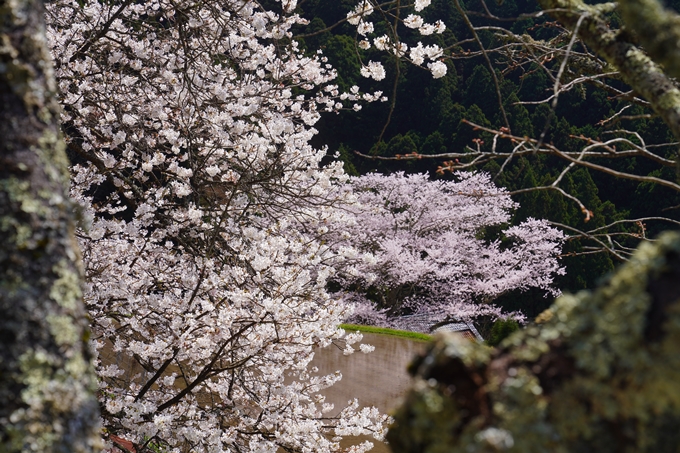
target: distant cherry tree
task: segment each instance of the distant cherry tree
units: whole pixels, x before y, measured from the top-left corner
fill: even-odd
[[[370,316],[371,310],[364,305],[374,303],[377,317],[381,309],[396,314],[433,311],[463,319],[471,319],[481,315],[502,316],[500,308],[492,304],[494,299],[510,291],[540,288],[552,295],[559,293],[552,285],[554,276],[565,274],[557,259],[565,235],[544,221],[530,218],[516,226],[510,226],[511,214],[518,206],[503,189],[495,186],[486,173],[457,172],[456,181],[430,180],[426,174],[405,175],[401,173],[389,175],[371,174],[351,179],[351,185],[359,202],[352,207],[355,220],[353,226],[341,240],[343,244],[369,254],[351,276],[346,273],[343,284],[348,292],[348,298],[359,305],[358,316]]]
[[[477,169],[491,162],[498,162],[498,176],[522,158],[532,161],[549,155],[553,172],[541,185],[518,188],[516,193],[544,191],[558,194],[581,211],[584,225],[567,224],[558,226],[583,245],[583,254],[605,253],[617,261],[627,261],[638,242],[652,239],[648,234],[660,228],[677,228],[680,222],[674,212],[679,206],[673,201],[639,218],[617,219],[608,224],[589,222],[596,213],[593,205],[576,192],[567,180],[580,168],[631,181],[643,192],[651,190],[673,194],[680,193],[677,177],[677,142],[680,138],[680,90],[674,80],[680,76],[678,44],[680,15],[657,0],[623,0],[594,5],[574,0],[538,0],[538,9],[525,9],[516,17],[504,16],[484,0],[478,2],[446,1],[438,5],[430,0],[355,0],[343,19],[356,29],[355,48],[363,76],[374,80],[393,79],[391,110],[395,109],[402,62],[407,62],[430,72],[433,78],[442,78],[460,62],[476,60],[484,66],[490,78],[489,87],[496,96],[494,108],[498,118],[494,125],[486,124],[478,118],[461,118],[461,124],[491,139],[476,138],[460,149],[434,153],[417,150],[401,155],[380,155],[356,152],[367,159],[390,161],[433,159],[439,162],[439,172]],[[567,147],[547,138],[559,129],[559,99],[591,91],[616,101],[589,124],[597,133],[571,136]],[[550,88],[528,100],[522,92],[503,88],[505,77],[523,80],[533,74],[550,79]],[[512,107],[543,106],[544,118],[533,124],[534,136],[525,134],[513,120]],[[436,39],[436,35],[446,32],[447,25],[436,17],[443,4],[456,10],[458,27],[444,39]],[[647,126],[637,120],[653,120],[657,118],[664,122],[668,129]],[[382,140],[388,128],[385,124],[378,141]],[[549,15],[556,21],[544,21]]]

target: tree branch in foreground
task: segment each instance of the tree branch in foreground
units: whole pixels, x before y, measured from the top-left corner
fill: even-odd
[[[675,85],[672,79],[663,72],[662,68],[649,57],[640,48],[628,41],[620,31],[611,29],[601,11],[610,10],[613,4],[588,5],[579,0],[540,0],[540,5],[543,9],[551,10],[550,14],[568,28],[575,29],[578,22],[583,15],[582,25],[578,29],[578,35],[587,45],[610,64],[618,69],[623,80],[650,103],[653,109],[669,127],[676,138],[680,138],[680,91]],[[647,27],[650,23],[645,21]]]

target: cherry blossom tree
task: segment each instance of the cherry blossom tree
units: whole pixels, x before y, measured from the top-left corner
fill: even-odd
[[[382,438],[387,417],[351,401],[344,409],[327,406],[319,392],[341,377],[319,375],[311,364],[315,348],[337,343],[349,354],[361,335],[347,335],[337,326],[350,312],[340,293],[328,293],[329,281],[374,273],[380,285],[413,285],[417,280],[396,259],[408,257],[417,277],[428,286],[428,298],[443,297],[452,281],[464,282],[443,306],[460,308],[524,285],[549,287],[551,273],[560,272],[554,258],[561,235],[535,220],[504,233],[510,243],[463,240],[483,233],[483,226],[506,222],[514,204],[482,175],[460,175],[459,186],[408,179],[395,203],[403,203],[410,183],[423,201],[415,213],[433,224],[412,225],[419,249],[408,246],[402,233],[360,241],[358,218],[369,212],[371,186],[350,185],[339,163],[321,165],[327,151],[310,146],[320,112],[360,107],[359,102],[381,99],[381,93],[363,93],[356,87],[343,94],[332,83],[335,73],[321,54],[304,53],[293,38],[292,28],[306,22],[295,13],[296,2],[282,0],[269,9],[251,1],[153,0],[141,3],[58,0],[48,6],[48,30],[61,95],[63,128],[73,164],[73,195],[83,205],[86,219],[78,230],[88,283],[84,298],[91,318],[100,382],[99,396],[108,439],[117,447],[141,451],[261,451],[338,452],[340,437],[367,433]],[[426,195],[437,187],[453,196],[430,214]],[[459,251],[439,246],[431,225],[443,230],[445,245],[461,243]],[[417,219],[404,216],[392,228],[397,232]],[[355,453],[368,450],[370,441],[352,448]],[[371,73],[380,76],[380,66],[368,64]],[[490,280],[494,266],[506,266]]]
[[[364,158],[382,160],[437,159],[440,172],[475,169],[497,161],[499,175],[519,160],[551,157],[556,172],[539,185],[518,188],[514,194],[546,190],[558,194],[582,210],[584,223],[594,216],[594,207],[568,187],[568,176],[583,168],[675,195],[680,189],[675,173],[678,140],[680,136],[677,101],[679,93],[672,77],[677,77],[675,30],[678,14],[655,0],[625,0],[592,6],[575,0],[539,0],[539,9],[512,17],[495,15],[493,6],[484,0],[472,3],[450,0],[460,19],[461,35],[436,44],[430,42],[430,35],[444,32],[447,28],[441,21],[425,21],[433,7],[430,0],[399,1],[357,0],[355,7],[347,12],[345,20],[357,29],[356,49],[361,60],[361,48],[381,51],[394,61],[394,95],[397,91],[401,61],[405,61],[428,70],[434,78],[443,77],[454,62],[476,59],[486,67],[495,96],[499,122],[493,125],[463,117],[462,123],[489,138],[449,152],[382,156],[356,152]],[[584,254],[604,252],[616,260],[625,261],[632,253],[638,241],[650,239],[648,230],[678,227],[677,202],[671,201],[652,214],[633,218],[619,219],[589,227],[554,223],[584,244]],[[616,103],[591,125],[597,134],[573,136],[569,146],[556,145],[549,138],[559,119],[557,111],[559,100],[575,93],[585,96],[594,90]],[[503,88],[503,77],[514,77],[529,80],[533,74],[550,81],[551,89],[535,99],[520,99]],[[546,107],[544,121],[533,125],[535,132],[532,136],[516,130],[510,109],[521,105]],[[362,61],[362,75],[379,81],[386,77],[386,70],[380,62]],[[664,122],[675,141],[641,127],[639,120],[657,120]],[[393,94],[390,102],[393,111],[397,100]],[[544,23],[549,15],[558,21]],[[529,22],[539,26],[525,28]]]
[[[351,290],[349,299],[360,305],[367,304],[366,293],[370,294],[379,309],[387,309],[393,314],[401,314],[405,311],[433,312],[464,319],[485,315],[501,317],[501,310],[491,302],[508,291],[540,288],[553,295],[559,292],[551,286],[554,276],[564,273],[557,260],[564,234],[541,220],[530,219],[516,226],[507,226],[516,205],[504,189],[496,187],[487,173],[456,172],[455,181],[431,180],[424,174],[406,175],[400,173],[389,175],[371,174],[351,179],[358,201],[353,210],[356,220],[353,227],[343,237],[342,244],[370,254],[355,274],[345,276],[344,287]],[[356,314],[366,316],[367,307],[362,307]]]
[[[416,65],[426,67],[432,74],[434,78],[440,78],[447,74],[447,68],[441,57],[445,57],[444,49],[435,44],[424,45],[420,40],[409,48],[409,44],[400,39],[398,31],[399,26],[417,30],[421,36],[444,33],[446,26],[440,19],[433,23],[426,23],[422,15],[423,10],[432,4],[430,0],[417,0],[413,3],[404,3],[397,1],[379,3],[372,0],[361,0],[352,10],[347,13],[347,22],[357,27],[357,34],[362,36],[357,45],[360,49],[367,50],[373,47],[381,51],[387,51]],[[361,75],[378,81],[385,78],[385,71],[381,62],[370,61],[362,63]],[[376,37],[374,21],[378,21],[383,25],[387,25],[388,33]],[[404,17],[404,10],[409,14]]]
[[[338,326],[348,310],[325,290],[329,276],[344,265],[351,249],[334,250],[324,238],[340,232],[351,217],[343,207],[354,202],[340,164],[320,165],[327,151],[309,146],[320,111],[340,108],[343,102],[377,99],[381,94],[341,93],[330,83],[335,74],[321,56],[304,56],[291,37],[290,27],[305,21],[293,13],[295,1],[280,1],[277,12],[263,9],[256,2],[229,0],[223,2],[154,0],[105,2],[60,0],[49,5],[48,29],[62,99],[64,129],[73,163],[73,196],[82,203],[88,219],[79,230],[88,286],[84,297],[91,318],[100,382],[99,396],[108,440],[118,447],[140,451],[207,452],[323,452],[338,451],[340,436],[370,434],[381,439],[387,417],[370,408],[359,409],[356,400],[343,409],[326,405],[319,391],[340,379],[340,375],[320,376],[310,364],[316,348],[339,342],[350,353],[361,335],[346,335]],[[352,447],[357,453],[371,448],[370,441]]]

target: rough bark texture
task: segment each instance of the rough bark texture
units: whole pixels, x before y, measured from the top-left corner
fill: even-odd
[[[680,139],[680,91],[661,67],[619,30],[611,30],[602,11],[612,10],[612,4],[588,5],[580,0],[539,0],[539,5],[568,28],[575,29],[580,16],[585,16],[578,30],[579,37],[593,50],[619,71],[624,81],[628,84],[640,95],[650,102],[653,108],[669,127],[676,138]],[[650,16],[656,17],[656,12],[639,16],[641,20],[636,29],[656,30],[656,26],[669,27],[668,20],[655,24],[648,22]],[[623,4],[639,2],[642,6],[633,10],[633,14],[639,14],[647,3],[655,3],[655,0],[625,0]],[[664,47],[670,49],[670,39],[662,38]],[[674,45],[677,53],[678,41],[675,41]]]
[[[619,2],[619,9],[627,27],[631,29],[640,40],[647,53],[657,62],[663,65],[665,72],[675,78],[680,78],[680,16],[672,10],[665,8],[656,0],[624,0]]]
[[[98,405],[94,395],[96,382],[87,351],[87,329],[81,291],[81,271],[73,224],[74,206],[68,199],[68,173],[67,160],[58,127],[58,105],[55,100],[55,86],[45,39],[43,3],[35,0],[0,0],[0,345],[0,452],[90,452],[100,449]]]
[[[676,452],[680,443],[680,312],[680,233],[665,233],[656,244],[644,243],[631,260],[596,291],[563,296],[535,324],[511,336],[495,351],[452,334],[438,337],[429,350],[411,366],[417,379],[387,436],[394,453],[477,452],[613,452]]]

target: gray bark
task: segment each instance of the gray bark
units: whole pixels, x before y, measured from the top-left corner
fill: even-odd
[[[672,10],[664,8],[657,0],[623,0],[618,5],[627,28],[631,29],[639,39],[642,45],[651,58],[662,65],[665,72],[675,78],[680,77],[680,16]]]
[[[100,450],[99,411],[95,396],[96,382],[87,349],[88,328],[82,300],[80,259],[74,234],[74,205],[68,198],[68,164],[58,126],[59,107],[55,99],[55,84],[45,37],[43,3],[35,0],[0,0],[0,345],[0,452],[89,452]]]

